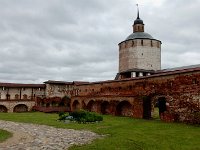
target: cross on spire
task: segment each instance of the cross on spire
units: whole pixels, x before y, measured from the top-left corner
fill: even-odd
[[[138,4],[136,4],[137,8],[137,19],[140,19],[139,14],[139,8]]]

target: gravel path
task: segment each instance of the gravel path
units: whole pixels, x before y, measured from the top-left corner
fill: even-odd
[[[2,143],[0,143],[0,150],[65,150],[71,146],[73,145],[77,145],[89,143],[93,140],[100,137],[100,136],[95,133],[88,131],[81,131],[70,129],[66,129],[56,128],[44,125],[39,125],[23,123],[19,123],[7,121],[1,121],[0,119],[0,128],[8,131],[13,133],[13,137]]]

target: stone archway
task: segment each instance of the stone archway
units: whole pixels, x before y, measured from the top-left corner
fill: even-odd
[[[166,103],[166,98],[165,97],[160,97],[158,100],[158,104],[159,112],[160,118],[162,114],[167,110]]]
[[[86,109],[89,111],[93,112],[97,112],[97,106],[95,102],[95,101],[92,100],[90,101],[89,102],[87,105]]]
[[[19,104],[15,106],[13,110],[13,112],[27,112],[28,110],[28,106],[27,106],[24,104]]]
[[[109,102],[105,101],[104,100],[101,104],[101,113],[104,114],[109,114],[110,105]]]
[[[116,115],[119,116],[132,116],[133,114],[132,105],[127,101],[123,101],[119,103],[116,108]]]
[[[166,101],[167,103],[166,98],[165,96],[158,96],[153,99],[153,103],[152,106],[153,104],[152,112],[153,116],[152,114],[152,118],[157,119],[163,119],[164,112],[167,111]]]
[[[151,105],[151,97],[149,96],[144,96],[143,99],[143,119],[151,119],[152,118],[151,113],[151,108],[152,110]]]
[[[6,112],[4,113],[8,112],[8,110],[4,105],[0,105],[0,112]]]
[[[79,110],[80,108],[80,102],[79,104],[78,100],[75,100],[72,105],[72,111]]]

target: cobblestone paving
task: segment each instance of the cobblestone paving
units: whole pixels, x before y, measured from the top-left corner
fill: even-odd
[[[13,137],[2,143],[0,143],[0,150],[65,150],[71,146],[75,144],[77,145],[80,144],[84,144],[89,143],[100,136],[92,132],[88,131],[81,131],[70,129],[61,129],[43,125],[39,125],[23,123],[19,123],[7,121],[1,121],[0,119],[0,128],[9,131],[13,133]]]

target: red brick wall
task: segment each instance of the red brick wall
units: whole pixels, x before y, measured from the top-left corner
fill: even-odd
[[[99,82],[77,86],[79,92],[74,96],[72,98],[71,105],[71,109],[73,110],[72,106],[74,101],[77,100],[80,108],[88,109],[87,107],[88,103],[92,100],[95,102],[93,111],[102,112],[103,102],[107,102],[109,103],[107,107],[109,109],[108,113],[115,115],[119,115],[130,116],[137,118],[143,118],[144,109],[149,109],[143,106],[144,97],[147,97],[150,102],[150,109],[149,111],[153,112],[154,106],[159,97],[164,97],[166,100],[166,111],[160,114],[161,119],[167,121],[172,121],[191,122],[195,118],[191,115],[200,111],[200,87],[199,89],[200,81],[200,71],[194,71],[192,72],[179,73],[168,75],[161,75],[142,77],[133,79],[117,81],[111,81]],[[127,112],[127,108],[132,109]],[[128,102],[126,104],[124,102]]]

